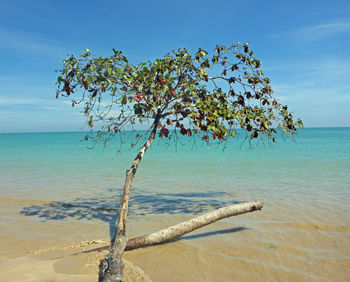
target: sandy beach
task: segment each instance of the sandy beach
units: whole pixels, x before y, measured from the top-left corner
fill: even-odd
[[[324,224],[313,224],[298,221],[305,211],[296,211],[292,216],[285,213],[289,208],[281,209],[281,214],[276,215],[277,206],[266,207],[261,211],[248,214],[221,221],[186,235],[180,240],[165,244],[126,252],[124,256],[126,263],[125,277],[127,281],[202,281],[347,281],[350,273],[350,225]],[[109,241],[109,227],[94,220],[90,222],[83,221],[41,220],[37,217],[24,216],[21,211],[25,207],[46,203],[43,201],[0,198],[0,235],[0,275],[3,281],[97,281],[98,262],[107,252],[80,253],[104,245]],[[128,238],[148,233],[189,218],[189,216],[150,215],[142,217],[131,217],[129,221]],[[294,222],[286,223],[276,223],[281,216],[285,219],[294,217]]]
[[[0,274],[2,281],[97,281],[98,266],[99,262],[106,254],[106,252],[80,253],[83,251],[105,245],[109,242],[106,237],[108,230],[101,225],[73,222],[41,222],[27,217],[17,216],[21,208],[21,205],[25,206],[29,204],[42,204],[46,202],[42,201],[36,201],[5,199],[0,200],[1,219],[2,218],[0,230],[1,235],[0,246]],[[151,281],[141,269],[125,259],[125,275],[126,281]],[[5,223],[6,218],[11,219]]]

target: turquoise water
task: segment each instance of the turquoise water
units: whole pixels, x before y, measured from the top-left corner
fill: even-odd
[[[199,230],[193,235],[184,235],[179,245],[166,244],[150,250],[147,256],[152,257],[153,252],[179,254],[185,253],[198,263],[188,266],[189,271],[183,273],[203,273],[208,281],[246,281],[263,279],[271,281],[347,281],[349,276],[350,258],[350,128],[317,128],[302,130],[294,140],[279,138],[279,142],[272,146],[260,144],[252,149],[247,142],[242,145],[243,135],[233,140],[224,152],[221,147],[189,144],[187,139],[180,139],[177,146],[169,145],[156,141],[144,157],[135,178],[131,193],[128,232],[140,235],[154,231],[212,209],[234,203],[255,200],[263,201],[265,207],[260,211],[228,218]],[[2,229],[2,242],[21,246],[21,235],[30,244],[39,237],[41,242],[52,239],[55,243],[61,240],[69,240],[69,231],[74,241],[113,237],[117,212],[126,170],[130,167],[137,151],[131,150],[117,155],[118,139],[106,149],[97,145],[93,150],[87,149],[87,143],[81,141],[86,133],[28,133],[24,134],[0,134],[0,221]],[[188,244],[192,252],[186,252]],[[163,268],[170,269],[168,264]]]
[[[242,136],[232,140],[227,149],[223,151],[222,147],[201,145],[199,141],[195,146],[186,139],[179,140],[177,146],[155,141],[141,163],[133,185],[131,212],[138,213],[165,213],[174,214],[201,212],[208,207],[217,206],[231,202],[238,202],[258,199],[268,203],[282,201],[297,206],[330,203],[341,205],[349,211],[350,201],[350,128],[315,128],[302,130],[294,140],[280,138],[278,143],[271,146],[261,144],[251,149],[247,143],[242,144]],[[120,154],[116,154],[118,140],[105,149],[101,145],[89,150],[86,142],[81,142],[86,133],[19,133],[17,134],[0,134],[0,191],[3,198],[29,199],[57,201],[101,208],[117,208],[117,203],[122,191],[125,173],[136,154],[136,150],[127,151]]]

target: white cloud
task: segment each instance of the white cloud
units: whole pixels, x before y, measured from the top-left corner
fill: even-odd
[[[290,37],[306,39],[310,40],[315,39],[323,38],[329,36],[341,33],[345,33],[350,32],[350,21],[336,21],[338,22],[334,22],[304,27],[293,31],[271,35],[271,37]]]
[[[63,109],[70,109],[66,104],[72,105],[70,101],[65,101],[47,98],[48,99],[39,98],[17,97],[0,96],[0,106],[11,106],[13,107],[26,105],[27,106],[33,106],[33,108],[54,111],[60,111]]]
[[[304,87],[328,88],[337,89],[350,89],[350,69],[348,65],[350,58],[344,57],[339,57],[327,55],[319,55],[319,56],[306,59],[302,62],[288,61],[277,61],[269,62],[269,66],[264,69],[265,74],[272,78],[272,83],[280,81],[286,84],[302,85]]]
[[[350,22],[333,22],[335,23],[322,24],[303,28],[291,33],[298,36],[306,36],[321,37],[330,35],[341,32],[346,32],[350,31]]]
[[[31,34],[3,28],[0,28],[0,47],[11,48],[25,53],[32,52],[39,53],[45,55],[49,55],[56,58],[56,57],[61,58],[65,53],[65,49],[58,46],[57,42],[49,42],[48,40],[39,38],[35,34]]]
[[[27,104],[33,105],[37,105],[46,100],[34,98],[18,97],[12,97],[0,96],[0,105],[6,106],[7,105],[29,105]]]
[[[265,72],[271,79],[271,83],[275,96],[279,99],[281,103],[288,105],[290,110],[295,112],[295,116],[303,118],[305,126],[350,126],[350,120],[349,110],[350,106],[350,69],[348,65],[349,58],[337,56],[337,54],[324,54],[307,58],[302,61],[285,60],[270,62],[271,67],[267,66]]]

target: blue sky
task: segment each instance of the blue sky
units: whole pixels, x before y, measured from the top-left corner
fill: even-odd
[[[229,44],[248,41],[256,56],[261,59],[264,73],[271,78],[276,97],[288,105],[295,115],[302,118],[306,127],[350,126],[350,1],[189,1],[130,1],[106,0],[94,1],[0,0],[0,132],[57,131],[72,131],[84,129],[84,121],[78,109],[72,108],[68,100],[55,99],[56,69],[59,69],[66,54],[80,54],[87,47],[95,54],[103,56],[112,54],[112,48],[124,51],[133,64],[162,56],[173,49],[183,47],[195,50],[200,48],[212,50],[216,44]]]

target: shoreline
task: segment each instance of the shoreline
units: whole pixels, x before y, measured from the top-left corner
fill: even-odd
[[[302,220],[301,216],[305,211],[297,211],[288,217],[283,210],[276,216],[277,203],[266,205],[262,211],[247,214],[220,221],[185,235],[181,239],[168,243],[126,252],[123,257],[127,261],[126,281],[166,281],[233,281],[259,281],[263,277],[271,281],[319,281],[330,280],[345,281],[350,274],[350,224],[314,223]],[[6,281],[72,281],[97,281],[98,262],[107,252],[96,252],[74,255],[82,251],[93,249],[105,245],[109,240],[109,226],[93,220],[42,220],[35,216],[24,216],[19,212],[25,207],[39,201],[8,199],[1,198],[0,204],[0,275]],[[152,232],[192,217],[188,215],[147,215],[129,217],[127,234],[128,238]],[[281,217],[285,217],[286,222],[280,222]],[[288,222],[288,218],[294,218],[293,222]]]

